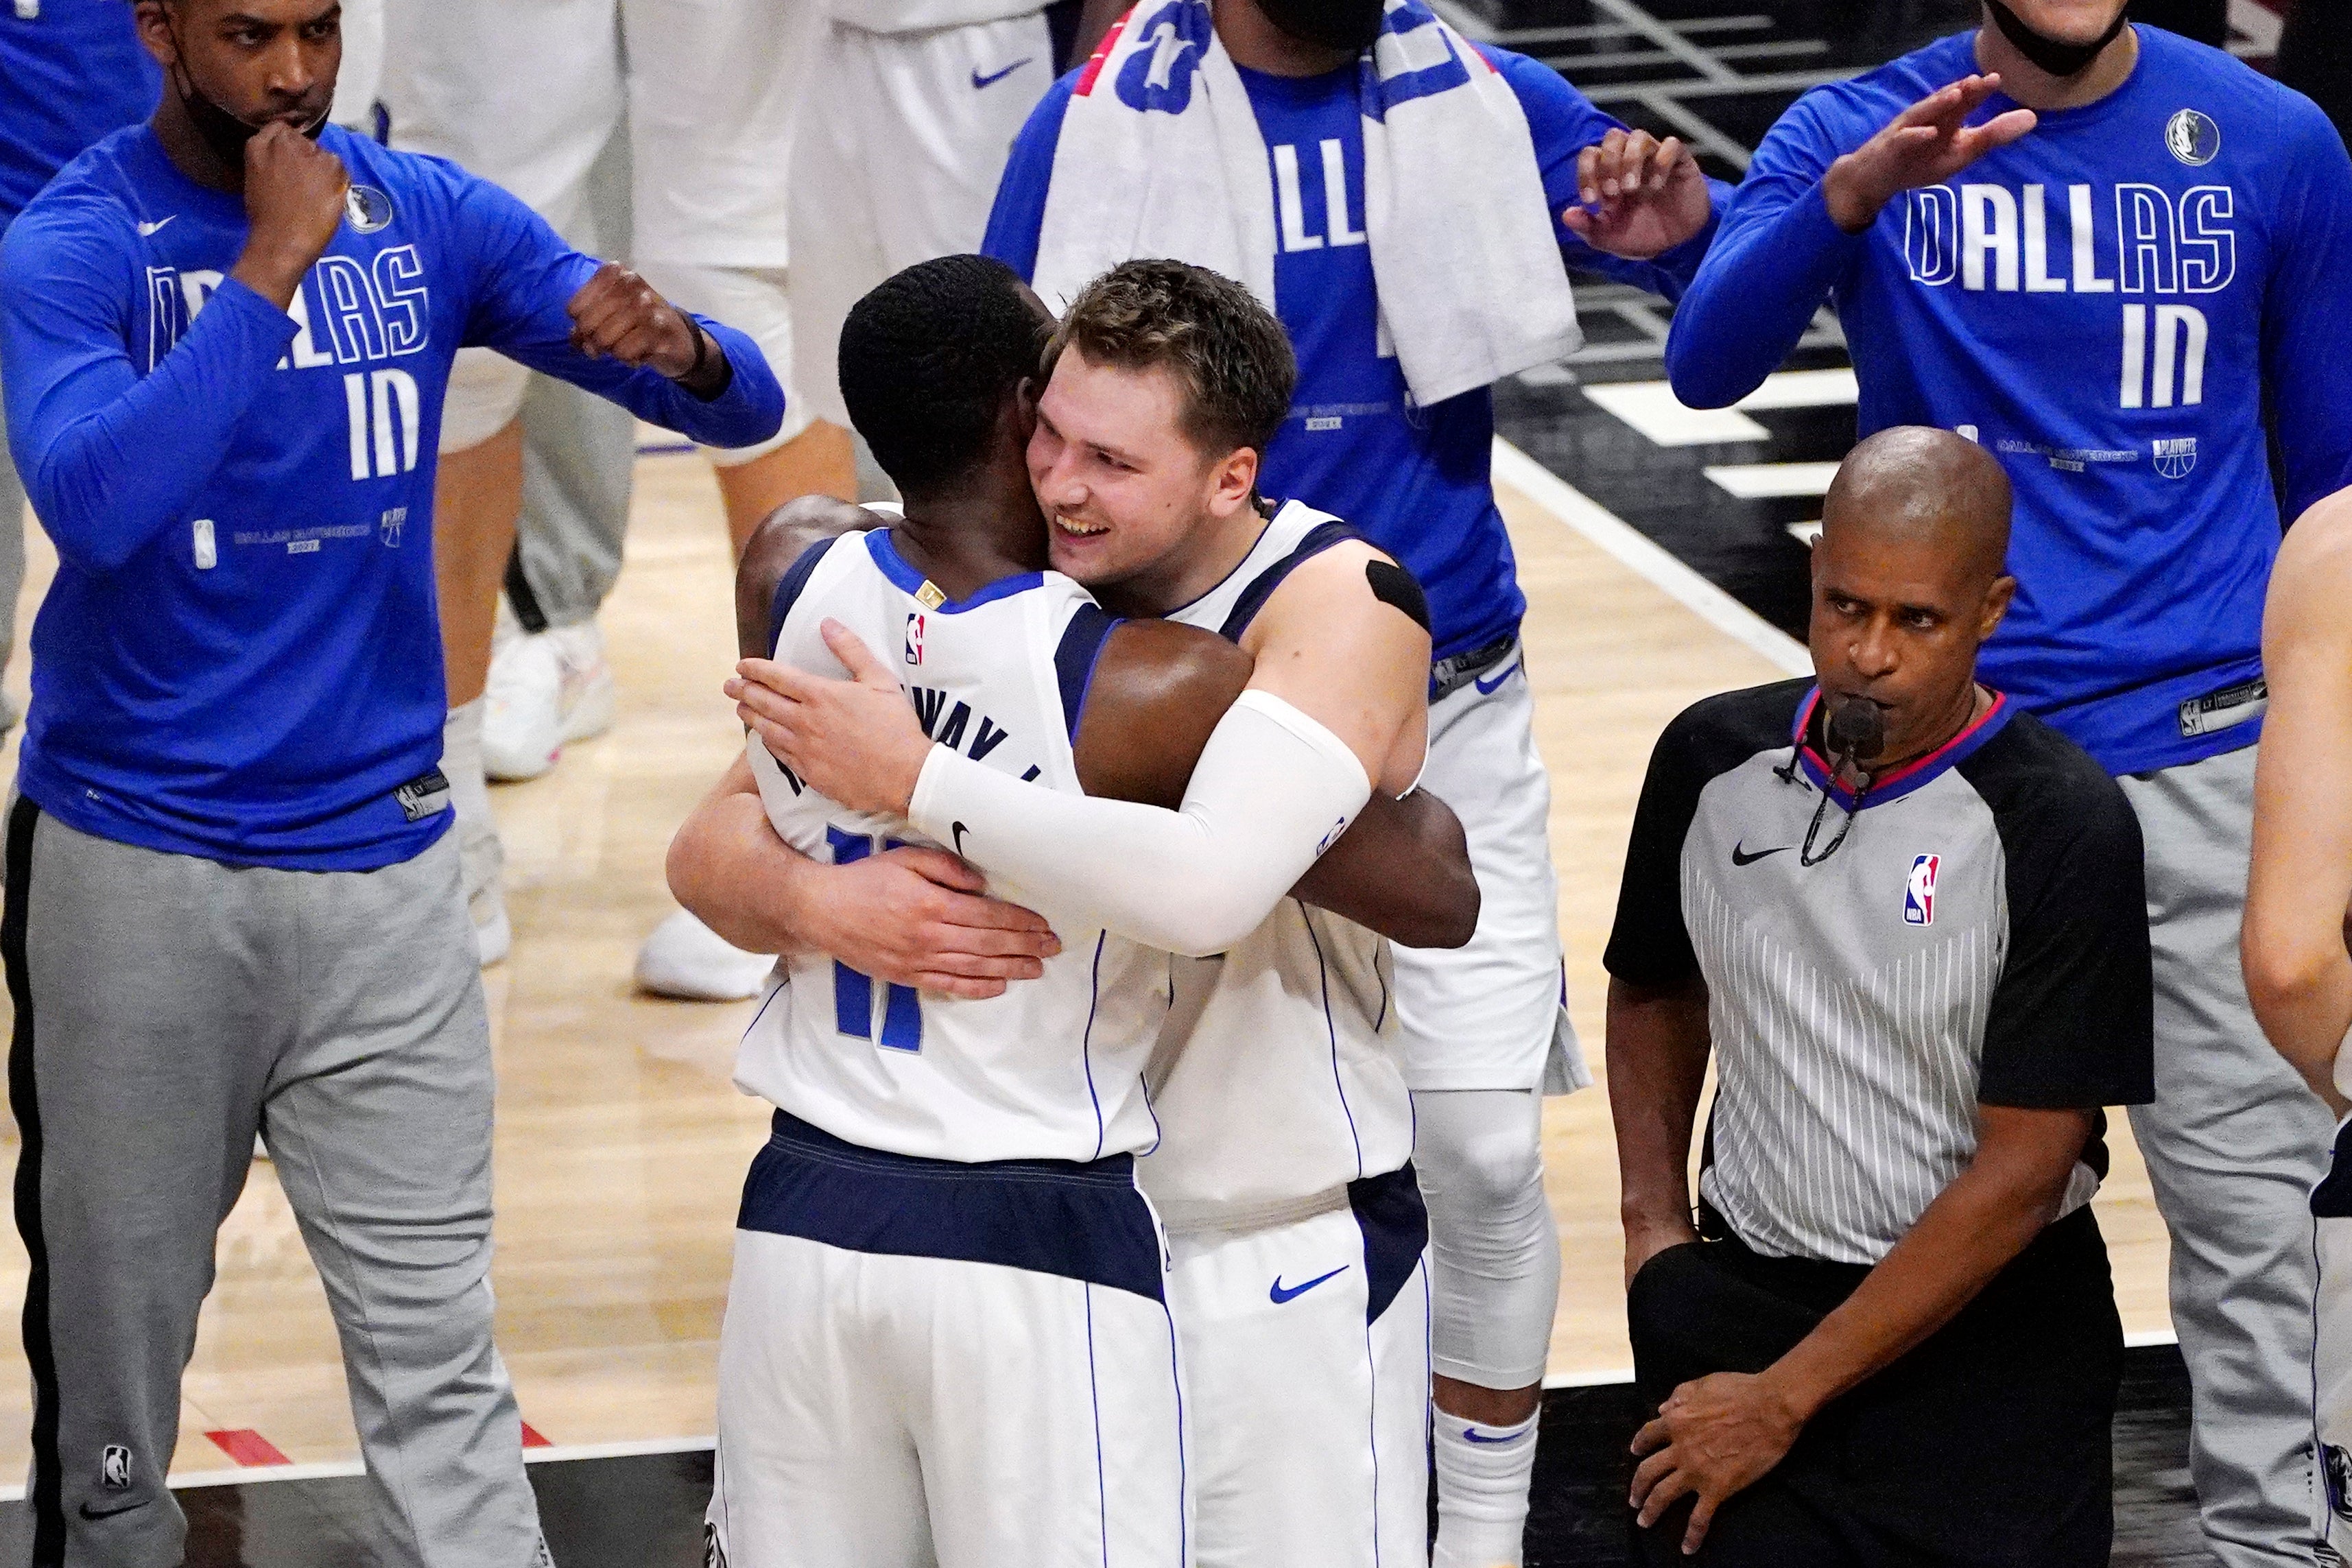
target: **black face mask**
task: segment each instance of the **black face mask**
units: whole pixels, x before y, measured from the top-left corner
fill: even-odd
[[[199,137],[224,162],[237,168],[243,166],[246,146],[262,128],[236,116],[197,88],[184,63],[187,52],[173,30],[173,39],[181,61],[173,69],[173,87]],[[323,112],[301,132],[314,142],[321,135],[328,115]]]
[[[1258,0],[1261,10],[1279,30],[1303,42],[1357,52],[1371,47],[1381,33],[1385,7],[1382,0]]]
[[[2119,36],[2127,24],[2127,12],[2120,9],[2112,26],[2095,43],[2073,44],[2053,39],[2033,30],[2001,0],[1985,0],[2001,33],[2027,59],[2044,72],[2060,79],[2070,78],[2085,69]]]

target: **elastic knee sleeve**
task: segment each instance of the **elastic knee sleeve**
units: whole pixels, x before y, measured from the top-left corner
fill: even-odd
[[[807,429],[813,416],[793,378],[793,332],[784,270],[774,268],[722,268],[672,261],[644,260],[638,269],[666,299],[680,308],[717,321],[746,334],[758,345],[787,393],[787,413],[778,435],[757,446],[740,448],[704,448],[714,467],[740,467],[779,448]]]
[[[490,439],[520,417],[530,375],[526,367],[489,349],[465,348],[457,353],[446,386],[438,449],[444,455],[468,450]]]
[[[1431,1221],[1433,1359],[1439,1374],[1490,1389],[1517,1389],[1542,1380],[1559,1292],[1559,1250],[1557,1228],[1544,1190],[1540,1150],[1541,1099],[1532,1092],[1514,1090],[1415,1091],[1413,1099],[1418,1131],[1414,1160]]]

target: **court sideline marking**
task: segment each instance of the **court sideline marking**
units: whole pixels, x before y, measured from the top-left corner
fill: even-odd
[[[1705,622],[1756,653],[1789,677],[1811,675],[1811,657],[1802,645],[1705,578],[1683,562],[1504,439],[1496,437],[1493,452],[1494,477],[1699,616]]]

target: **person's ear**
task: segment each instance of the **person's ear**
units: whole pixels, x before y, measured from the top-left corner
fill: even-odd
[[[167,72],[178,63],[178,50],[175,37],[163,0],[136,0],[134,6],[134,25],[142,45],[151,56]]]
[[[2016,577],[2004,574],[1994,581],[1989,589],[1982,603],[1978,631],[1979,643],[1989,640],[2004,618],[2012,602],[2018,584]]]
[[[1212,515],[1222,520],[1232,516],[1249,505],[1255,494],[1261,456],[1254,447],[1236,447],[1213,468],[1209,510]]]

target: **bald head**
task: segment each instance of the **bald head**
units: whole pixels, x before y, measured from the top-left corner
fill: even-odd
[[[1952,563],[1963,565],[1969,581],[1988,584],[2003,575],[2012,507],[2011,485],[2000,464],[1976,443],[1941,429],[1900,426],[1878,433],[1858,445],[1843,463],[1828,494],[1823,517],[1824,543],[1864,539],[1928,546]]]

